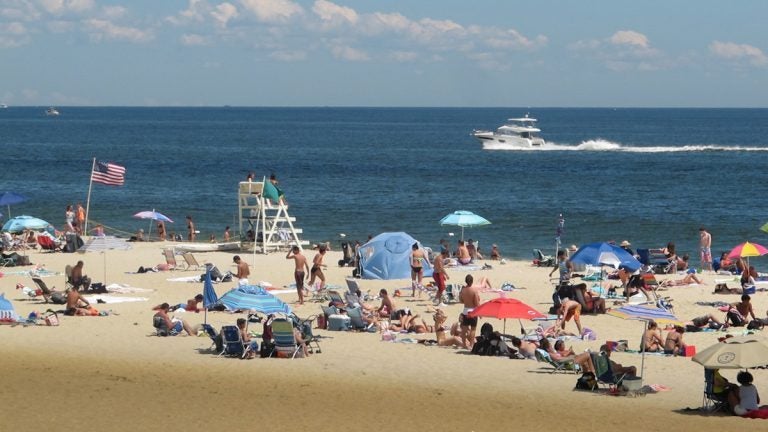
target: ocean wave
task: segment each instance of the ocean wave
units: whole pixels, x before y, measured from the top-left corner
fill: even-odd
[[[577,145],[561,144],[550,142],[546,142],[543,146],[528,148],[520,148],[505,144],[495,143],[484,143],[483,149],[488,150],[527,151],[586,151],[599,152],[601,151],[612,152],[645,153],[697,152],[768,152],[768,147],[738,146],[708,145],[660,146],[627,146],[611,141],[597,138],[596,139],[584,141]]]

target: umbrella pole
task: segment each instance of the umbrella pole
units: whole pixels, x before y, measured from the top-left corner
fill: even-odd
[[[641,380],[640,385],[642,386],[643,377],[644,373],[644,367],[645,351],[646,353],[644,340],[646,325],[647,327],[647,322],[645,321],[640,321],[643,323],[643,327],[641,337],[641,357],[640,380]]]
[[[518,318],[519,322],[521,331],[521,335],[525,336],[525,329],[520,318],[519,320]]]

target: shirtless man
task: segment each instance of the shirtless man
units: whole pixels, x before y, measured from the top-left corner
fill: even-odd
[[[300,305],[303,305],[304,297],[304,280],[309,271],[306,257],[301,253],[301,249],[297,246],[293,246],[286,256],[286,259],[294,259],[295,267],[294,275],[299,302]]]
[[[83,270],[84,264],[80,259],[72,269],[71,276],[70,276],[72,284],[75,290],[81,287],[86,290],[89,288],[91,279],[83,274]]]
[[[435,301],[438,307],[443,306],[442,300],[442,296],[446,288],[446,280],[450,279],[445,269],[444,261],[448,256],[448,249],[443,248],[440,254],[435,257],[433,264],[433,278],[437,287],[437,291]]]
[[[528,359],[535,359],[535,351],[538,347],[537,345],[531,342],[524,340],[522,340],[514,336],[513,335],[511,339],[513,347],[517,350],[519,354]]]
[[[379,307],[376,311],[380,316],[389,317],[394,310],[394,304],[388,294],[387,289],[381,289],[379,293],[381,299],[381,303]]]
[[[468,316],[476,307],[480,305],[479,287],[475,286],[472,275],[467,275],[465,279],[466,286],[460,292],[459,299],[464,307],[459,317],[460,322],[462,343],[466,348],[471,350],[475,340],[475,335],[478,318]]]
[[[468,249],[465,244],[464,240],[459,240],[458,244],[457,257],[459,263],[463,265],[468,265],[471,261],[471,257]]]
[[[310,286],[313,286],[316,278],[320,279],[320,285],[318,289],[320,291],[324,289],[325,285],[325,277],[323,271],[322,272],[323,258],[327,249],[325,245],[320,245],[318,252],[313,259],[313,265],[310,271],[311,277],[309,283]]]
[[[239,278],[238,285],[244,286],[249,284],[248,277],[250,275],[250,271],[247,263],[242,260],[238,255],[233,256],[233,260],[237,267],[237,272],[235,277]]]
[[[701,266],[703,270],[712,270],[711,240],[712,241],[711,235],[704,227],[700,227],[699,231],[700,237],[700,252]]]
[[[582,333],[582,327],[580,322],[580,318],[582,306],[579,302],[568,299],[561,304],[558,314],[557,322],[560,324],[560,329],[565,330],[565,324],[573,317],[575,323],[577,327],[580,336]]]
[[[733,312],[728,312],[728,318],[730,319],[734,326],[745,326],[750,315],[753,320],[756,319],[751,302],[751,298],[748,294],[743,294],[740,302],[738,302],[731,304],[731,307],[736,309],[741,316],[741,317],[736,316]]]
[[[190,242],[195,241],[195,226],[191,216],[187,215],[189,216],[186,216],[188,232],[188,239]]]
[[[79,292],[76,288],[72,288],[67,294],[67,301],[65,310],[64,315],[71,316],[85,316],[90,315],[88,309],[90,308],[90,304]]]
[[[422,262],[425,257],[424,251],[420,249],[418,243],[414,243],[412,246],[411,259],[410,257],[411,265],[412,293],[412,297],[415,297],[416,288],[418,287],[421,296],[421,291],[423,275],[423,267]]]

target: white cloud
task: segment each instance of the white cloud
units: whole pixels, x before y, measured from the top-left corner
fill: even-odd
[[[506,30],[499,30],[492,33],[484,42],[489,46],[498,49],[531,49],[546,45],[548,39],[542,35],[537,36],[535,39],[530,39],[524,36],[514,29],[508,29]]]
[[[411,51],[394,51],[389,54],[389,58],[397,62],[405,63],[406,62],[413,62],[419,58],[419,54],[415,52]]]
[[[27,34],[27,29],[23,24],[19,22],[12,22],[8,23],[0,23],[0,33],[5,34],[13,35],[17,36]]]
[[[30,41],[29,37],[27,35],[27,28],[21,22],[12,22],[8,23],[0,23],[0,48],[5,49],[12,48],[16,48],[26,44]]]
[[[121,18],[126,15],[127,10],[125,7],[119,6],[105,6],[102,8],[103,16],[109,19],[116,19]]]
[[[751,45],[745,44],[740,44],[729,42],[714,41],[708,46],[711,53],[718,57],[730,60],[746,60],[753,65],[758,66],[762,66],[768,64],[768,57],[761,49]]]
[[[48,12],[52,14],[60,14],[68,12],[83,12],[91,9],[94,5],[94,0],[39,0],[40,5]]]
[[[232,19],[238,17],[238,12],[236,7],[230,3],[225,2],[218,5],[215,8],[211,13],[217,23],[221,27],[226,27],[228,22]]]
[[[188,0],[187,9],[181,11],[175,16],[166,17],[167,21],[175,25],[183,25],[192,22],[203,22],[205,14],[210,10],[210,6],[202,0]]]
[[[617,45],[628,45],[645,49],[649,49],[650,45],[647,37],[640,33],[630,30],[623,30],[615,32],[609,39],[610,43]]]
[[[285,22],[295,15],[302,15],[303,9],[300,5],[289,0],[239,0],[245,9],[255,14],[259,21],[275,23]]]
[[[358,22],[359,17],[356,11],[348,7],[341,6],[326,0],[316,0],[312,9],[315,14],[325,23],[333,25],[343,23],[349,23],[354,24]]]
[[[181,44],[188,46],[204,46],[209,44],[208,39],[204,36],[197,34],[183,34],[180,38]]]
[[[76,28],[76,23],[72,21],[57,20],[53,20],[48,22],[46,26],[47,26],[48,30],[54,33],[64,33],[72,31]]]
[[[109,21],[100,19],[90,19],[83,21],[87,32],[93,40],[100,41],[104,39],[122,40],[132,42],[147,42],[153,39],[153,35],[151,31],[130,27],[119,26]]]
[[[40,13],[36,7],[28,0],[5,0],[0,3],[0,17],[10,20],[29,21],[34,21],[40,19]]]
[[[292,62],[301,61],[306,59],[307,55],[305,51],[275,51],[271,53],[270,52],[269,57],[279,61],[288,62]]]
[[[367,53],[364,51],[347,46],[337,46],[339,45],[331,47],[331,52],[335,58],[343,60],[350,61],[358,62],[367,61],[370,59]]]

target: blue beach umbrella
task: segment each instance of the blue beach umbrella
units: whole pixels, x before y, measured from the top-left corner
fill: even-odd
[[[11,302],[4,297],[5,293],[0,293],[0,320],[12,321],[16,321],[18,317]]]
[[[463,241],[464,231],[464,227],[473,227],[487,225],[491,224],[491,222],[484,218],[469,211],[463,210],[459,210],[447,215],[440,220],[440,225],[452,225],[461,227],[461,238]]]
[[[640,268],[641,264],[638,260],[623,249],[617,246],[603,242],[601,242],[584,245],[578,249],[570,259],[571,262],[596,266],[608,265],[616,268],[623,266],[633,272]]]
[[[28,198],[22,195],[18,194],[14,192],[5,192],[0,195],[0,206],[8,206],[8,216],[11,217],[10,206],[13,205],[18,204],[23,202],[27,202]]]
[[[210,270],[207,269],[205,275],[203,290],[203,305],[205,313],[204,318],[204,322],[207,323],[207,312],[208,308],[219,302],[218,298],[213,286],[210,274]]]
[[[45,229],[51,225],[48,222],[38,218],[26,215],[22,215],[10,219],[3,225],[2,230],[13,233],[19,233],[28,230],[40,230]]]
[[[281,313],[287,315],[291,313],[290,307],[280,299],[266,291],[262,286],[243,286],[231,290],[223,295],[218,301],[230,309],[236,309],[253,310],[267,315],[272,314]]]

